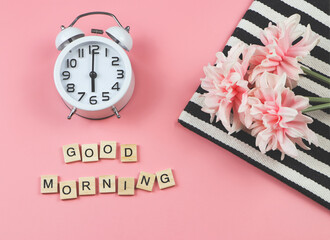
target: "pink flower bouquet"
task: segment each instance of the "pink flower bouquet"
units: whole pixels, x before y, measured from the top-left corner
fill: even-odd
[[[242,130],[246,131],[256,138],[256,144],[262,153],[272,150],[278,150],[282,152],[282,160],[286,154],[295,158],[298,154],[296,144],[305,149],[309,149],[302,140],[317,145],[317,138],[314,132],[308,128],[308,124],[313,123],[313,119],[303,114],[305,112],[329,107],[329,99],[311,98],[295,95],[293,89],[299,82],[299,75],[304,73],[318,75],[300,65],[298,60],[309,54],[319,41],[319,36],[312,32],[309,24],[304,33],[297,30],[300,19],[299,15],[295,14],[275,26],[271,24],[261,32],[260,39],[264,46],[254,45],[248,46],[241,42],[231,48],[227,57],[221,52],[216,54],[217,59],[215,66],[208,65],[204,68],[205,78],[201,79],[201,87],[208,92],[203,94],[204,100],[202,111],[210,114],[210,121],[220,121],[229,134]],[[326,103],[316,106],[310,107],[310,100]],[[329,81],[322,76],[322,80]]]

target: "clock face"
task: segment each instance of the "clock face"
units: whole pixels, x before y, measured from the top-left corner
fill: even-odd
[[[131,72],[131,67],[127,56],[124,51],[113,42],[107,39],[101,41],[95,40],[96,36],[93,40],[79,41],[69,44],[63,52],[59,61],[55,75],[60,83],[57,87],[63,98],[66,97],[65,100],[69,99],[73,106],[79,106],[79,108],[91,110],[96,109],[101,109],[112,104],[113,100],[120,98],[121,92],[127,88],[127,82],[130,82]]]

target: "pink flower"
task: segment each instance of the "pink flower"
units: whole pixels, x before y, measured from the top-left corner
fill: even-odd
[[[306,126],[314,120],[304,115],[300,112],[309,106],[309,102],[308,98],[301,96],[296,96],[290,88],[285,88],[286,77],[285,73],[281,76],[265,72],[260,76],[260,85],[250,91],[248,96],[244,99],[239,111],[241,112],[245,111],[245,126],[251,130],[251,135],[256,137],[256,144],[262,153],[272,150],[279,149],[282,153],[282,160],[286,154],[295,158],[298,154],[297,149],[295,145],[296,143],[304,149],[310,149],[301,141],[304,139],[311,143],[317,144],[317,139],[315,133]]]
[[[295,87],[299,78],[299,74],[302,74],[301,66],[298,62],[299,58],[306,57],[319,41],[320,37],[311,31],[310,25],[308,24],[305,32],[301,40],[293,45],[293,42],[303,34],[297,30],[297,26],[300,20],[300,15],[295,14],[281,22],[279,22],[276,27],[269,22],[269,26],[262,31],[260,38],[265,47],[257,45],[255,54],[251,60],[251,65],[250,69],[249,82],[252,83],[256,82],[257,86],[259,85],[260,77],[264,72],[268,72],[280,75],[284,73],[287,75],[286,86],[291,88],[291,89]]]
[[[217,57],[216,66],[209,65],[203,69],[206,76],[202,81],[201,87],[209,93],[204,93],[204,106],[201,110],[211,115],[210,121],[212,122],[216,116],[216,122],[221,121],[223,125],[228,131],[230,133],[241,130],[242,124],[239,118],[243,118],[243,113],[238,113],[238,109],[241,103],[242,96],[248,92],[248,81],[244,79],[246,73],[249,65],[249,61],[254,52],[254,47],[247,47],[244,43],[240,43],[232,47],[232,48],[228,53],[228,58],[221,52],[216,54]],[[239,58],[242,53],[243,57],[243,61]],[[231,117],[231,112],[233,113],[232,118]]]

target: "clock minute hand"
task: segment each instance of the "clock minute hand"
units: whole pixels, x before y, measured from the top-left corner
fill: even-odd
[[[92,54],[92,70],[89,75],[90,75],[91,79],[91,92],[95,92],[95,80],[97,76],[96,72],[94,70],[94,66],[95,54],[93,49]]]
[[[94,64],[95,56],[94,58],[95,54],[94,50],[92,50],[92,72],[94,72]]]

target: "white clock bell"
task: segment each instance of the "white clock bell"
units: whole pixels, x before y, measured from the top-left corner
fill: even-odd
[[[62,30],[58,35],[56,39],[56,46],[58,50],[62,50],[56,61],[54,71],[54,79],[57,90],[67,106],[70,110],[69,119],[75,114],[90,119],[102,119],[115,115],[120,118],[119,111],[127,104],[131,97],[133,92],[135,83],[134,76],[130,61],[125,51],[129,51],[132,47],[132,39],[129,33],[129,27],[124,28],[113,14],[105,12],[89,12],[78,16],[66,29],[63,25]],[[101,14],[110,16],[114,18],[118,25],[105,30],[107,34],[111,39],[100,36],[85,36],[81,30],[72,26],[82,17],[95,14]],[[92,29],[92,33],[103,34],[103,30],[96,29]]]

